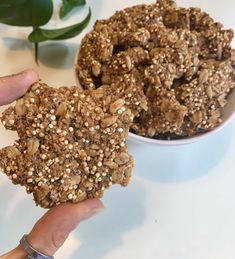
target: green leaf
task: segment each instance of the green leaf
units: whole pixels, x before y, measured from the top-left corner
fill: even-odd
[[[60,16],[60,18],[64,18],[68,13],[72,11],[75,7],[84,5],[86,4],[86,0],[62,0],[62,3],[59,14]]]
[[[91,10],[89,7],[89,12],[85,19],[81,22],[64,28],[56,29],[52,29],[34,28],[34,29],[30,34],[28,37],[29,41],[34,42],[41,42],[49,40],[59,40],[68,39],[76,36],[83,31],[83,30],[88,24],[90,20],[91,16]]]
[[[47,23],[50,19],[52,15],[53,11],[53,1],[51,0],[0,0],[0,23],[2,23],[15,26],[41,26]]]

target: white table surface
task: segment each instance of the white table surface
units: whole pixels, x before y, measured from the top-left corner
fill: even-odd
[[[128,188],[112,187],[106,194],[103,200],[107,209],[99,215],[81,224],[77,230],[73,232],[63,247],[57,254],[57,259],[122,259],[235,259],[235,253],[235,119],[228,126],[206,140],[185,146],[169,147],[158,147],[129,143],[130,152],[134,155],[136,163],[132,182]],[[73,60],[82,35],[66,42],[51,42],[43,44],[40,49],[40,58],[39,67],[34,63],[32,46],[24,40],[29,30],[0,25],[0,75],[5,75],[17,72],[26,68],[35,68],[39,73],[43,81],[53,86],[74,85]],[[19,186],[13,186],[5,176],[1,173],[0,178],[0,254],[15,246],[23,233],[27,233],[34,223],[45,211],[35,206],[31,196],[26,195],[24,189]],[[178,4],[186,6],[198,6],[209,12],[215,19],[222,22],[227,27],[235,29],[235,0],[220,0],[177,0]],[[96,18],[108,18],[115,10],[143,2],[149,3],[153,1],[139,0],[91,0],[87,2],[91,5],[93,12],[92,22],[86,32],[90,29]],[[1,125],[0,130],[0,146],[9,145],[16,136],[14,133],[5,131]],[[72,18],[65,23],[71,23]]]

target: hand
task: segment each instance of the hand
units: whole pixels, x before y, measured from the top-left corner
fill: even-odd
[[[52,256],[63,244],[71,231],[73,231],[81,221],[90,217],[103,209],[103,203],[98,199],[91,199],[77,204],[73,204],[67,203],[56,206],[48,211],[35,225],[29,234],[27,240],[32,247],[44,254]],[[0,78],[0,105],[8,104],[25,94],[30,86],[39,79],[37,73],[32,70],[27,70],[18,74]],[[1,257],[5,259],[26,259],[27,253],[19,246]]]
[[[39,80],[38,74],[35,71],[31,70],[25,70],[18,74],[2,77],[0,77],[0,106],[8,104],[14,101],[18,98],[22,96],[26,93],[28,89],[31,85]]]

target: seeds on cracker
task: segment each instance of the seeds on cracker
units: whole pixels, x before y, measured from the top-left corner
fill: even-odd
[[[78,79],[84,88],[99,88],[103,84],[107,84],[115,96],[124,100],[126,106],[130,108],[135,117],[131,129],[137,134],[157,138],[163,135],[174,137],[194,135],[215,128],[221,121],[221,112],[217,116],[212,116],[214,110],[220,110],[226,103],[227,96],[235,85],[234,71],[235,67],[235,50],[230,47],[233,36],[233,31],[224,29],[222,24],[214,21],[209,15],[198,8],[187,8],[177,7],[173,0],[159,0],[155,3],[150,5],[143,4],[135,6],[116,12],[113,16],[106,20],[97,21],[92,31],[85,36],[80,48],[76,68]],[[173,110],[163,110],[159,107],[166,101]],[[99,69],[94,69],[93,64],[99,64]]]
[[[29,92],[18,101],[17,108],[9,107],[3,114],[1,119],[6,128],[17,131],[19,138],[14,145],[0,150],[0,167],[14,183],[25,186],[28,193],[33,193],[36,204],[46,209],[62,202],[70,201],[74,203],[93,197],[102,197],[105,189],[116,183],[126,186],[130,182],[133,159],[129,154],[125,140],[134,117],[127,106],[116,97],[110,94],[110,86],[104,86],[96,90],[81,91],[76,87],[64,87],[56,89],[41,83],[33,85]],[[112,113],[106,103],[109,95],[109,103],[122,109],[122,113]],[[28,106],[23,116],[19,109],[23,103]],[[30,100],[33,96],[37,102]]]

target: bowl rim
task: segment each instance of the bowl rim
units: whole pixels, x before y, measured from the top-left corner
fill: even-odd
[[[206,132],[190,137],[186,137],[181,139],[173,140],[163,140],[150,138],[141,136],[131,132],[128,133],[128,140],[131,141],[139,142],[144,143],[148,143],[153,145],[170,146],[174,146],[188,144],[194,143],[201,140],[205,139],[205,138],[210,136],[213,135],[218,132],[229,124],[229,122],[235,118],[235,113],[232,114],[232,115],[225,120],[219,125],[215,128]]]

